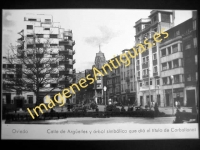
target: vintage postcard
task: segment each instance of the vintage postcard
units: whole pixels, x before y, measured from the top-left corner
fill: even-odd
[[[1,138],[8,140],[15,139],[48,140],[127,140],[150,139],[199,139],[199,93],[198,70],[198,37],[197,10],[133,9],[2,9],[2,56],[1,61],[2,65],[1,116]]]

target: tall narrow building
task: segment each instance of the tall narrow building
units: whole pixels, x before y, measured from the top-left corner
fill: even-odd
[[[94,84],[95,97],[94,95],[94,97],[97,104],[103,104],[103,76],[99,75],[97,75],[97,79]],[[106,59],[104,55],[105,54],[101,52],[100,45],[99,48],[99,52],[97,53],[96,54],[94,67],[95,67],[99,70],[101,70],[102,66],[106,63]]]
[[[147,18],[143,18],[137,21],[134,26],[136,31],[135,40],[136,41],[135,45],[138,49],[137,44],[143,44],[143,43],[146,38],[149,39],[149,42],[154,43],[152,48],[145,47],[147,48],[147,50],[138,56],[136,58],[135,69],[136,73],[137,89],[137,100],[138,104],[145,106],[146,105],[150,106],[152,101],[157,101],[160,106],[164,106],[164,102],[160,100],[163,99],[162,88],[161,90],[162,86],[160,86],[160,64],[159,43],[154,42],[153,36],[156,32],[160,34],[161,30],[165,31],[174,26],[174,22],[173,11],[161,10],[154,10],[150,12],[150,16]]]

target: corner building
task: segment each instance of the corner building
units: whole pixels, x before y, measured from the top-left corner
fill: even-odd
[[[161,82],[163,89],[163,101],[166,106],[172,106],[173,102],[180,101],[181,106],[192,107],[198,105],[198,70],[197,63],[198,65],[197,36],[197,29],[196,12],[193,12],[193,18],[189,19],[186,21],[166,31],[169,33],[169,37],[163,41],[160,46],[161,66],[161,78],[162,78]],[[173,76],[173,80],[169,77]]]
[[[174,19],[173,15],[174,15],[173,11],[159,10],[154,10],[150,12],[150,16],[147,18],[142,18],[136,22],[134,27],[136,31],[135,40],[135,47],[139,44],[141,43],[145,46],[147,50],[138,56],[136,57],[135,62],[136,60],[135,66],[136,78],[135,76],[136,82],[137,94],[137,104],[140,105],[144,106],[146,105],[150,106],[152,102],[152,101],[157,102],[159,106],[164,106],[163,98],[162,87],[160,84],[161,75],[160,72],[160,64],[159,43],[154,42],[153,36],[156,32],[160,33],[162,28],[163,32],[174,26]],[[154,43],[153,47],[149,48],[145,45],[144,45],[144,41],[147,37],[149,43]]]

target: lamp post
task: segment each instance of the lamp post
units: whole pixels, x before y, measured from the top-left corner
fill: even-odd
[[[173,91],[173,79],[174,79],[173,75],[171,76],[170,77],[172,81],[172,115],[174,115],[174,104]]]
[[[106,111],[106,93],[107,87],[105,85],[104,88],[103,87],[105,94],[105,106],[104,111]]]
[[[158,89],[157,101],[158,107],[160,104],[160,95],[159,98],[159,104],[158,101],[159,89],[159,85],[157,85]]]

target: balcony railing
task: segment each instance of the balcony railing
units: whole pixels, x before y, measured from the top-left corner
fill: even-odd
[[[77,63],[76,62],[76,60],[73,60],[73,64]]]
[[[61,75],[72,74],[72,71],[71,73],[68,69],[67,71],[59,71],[60,76]]]
[[[153,73],[153,76],[158,76],[158,72],[154,72],[156,73]]]
[[[126,89],[125,91],[126,93],[130,93],[130,89]]]
[[[143,70],[145,68],[148,68],[148,62],[144,63],[142,65]]]
[[[143,75],[142,78],[148,78],[150,76],[147,74],[145,75]]]
[[[75,50],[74,49],[72,54],[74,55],[75,54]]]
[[[59,61],[59,65],[71,64],[69,62],[69,60],[61,60],[63,61]]]

